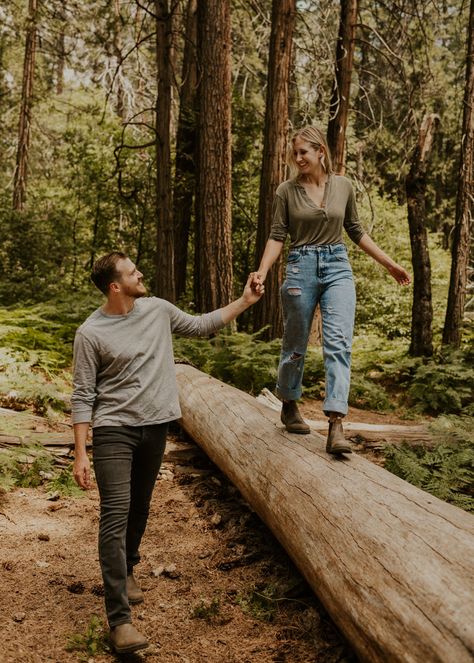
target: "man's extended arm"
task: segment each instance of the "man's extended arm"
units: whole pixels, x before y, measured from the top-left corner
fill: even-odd
[[[258,289],[252,287],[252,275],[250,275],[244,288],[242,296],[221,309],[220,311],[224,324],[230,322],[261,298],[264,292],[264,287],[260,285]]]
[[[73,424],[75,447],[74,454],[75,458],[73,468],[73,472],[76,483],[82,488],[87,490],[90,486],[90,462],[87,454],[86,445],[87,438],[89,427],[89,421]]]
[[[184,312],[175,306],[167,302],[161,303],[168,308],[168,311],[170,316],[172,332],[185,336],[208,336],[222,328],[224,325],[233,320],[240,314],[260,299],[264,292],[264,288],[263,284],[252,284],[252,277],[249,276],[241,297],[226,306],[211,312],[200,315],[192,315]]]
[[[96,396],[96,378],[98,366],[98,360],[97,353],[92,345],[81,333],[76,333],[74,345],[74,375],[73,379],[74,387],[72,398],[72,416],[75,446],[75,459],[73,469],[75,481],[82,488],[87,490],[90,486],[90,462],[87,455],[86,444],[93,406]]]

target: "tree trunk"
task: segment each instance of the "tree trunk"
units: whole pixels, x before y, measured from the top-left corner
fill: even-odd
[[[32,98],[36,47],[37,23],[37,0],[29,0],[28,11],[28,26],[27,24],[24,58],[21,102],[18,135],[18,143],[14,176],[13,197],[13,209],[17,211],[23,210],[25,206],[27,187],[28,158],[30,139]]]
[[[357,0],[341,0],[339,32],[336,49],[334,82],[330,105],[330,116],[328,124],[327,135],[328,146],[332,157],[334,170],[338,174],[343,175],[345,171],[345,139],[348,119],[355,38],[355,32],[357,17]],[[322,342],[322,324],[320,308],[318,304],[313,319],[309,341],[310,345],[320,346]]]
[[[157,296],[175,302],[173,225],[172,212],[172,190],[170,133],[172,88],[173,12],[170,0],[155,0],[156,26],[156,49],[158,77],[156,111],[156,259],[155,292]],[[173,6],[176,0],[171,0]]]
[[[198,30],[199,76],[198,175],[198,184],[196,192],[196,245],[198,260],[194,286],[196,307],[200,311],[208,311],[227,305],[233,296],[233,282],[231,228],[231,39],[230,0],[200,0],[198,4]]]
[[[64,72],[66,56],[65,42],[66,20],[66,14],[67,2],[64,0],[60,5],[58,9],[59,17],[59,32],[57,38],[57,43],[56,47],[57,51],[56,74],[56,95],[62,95],[64,87]]]
[[[363,663],[447,663],[472,663],[474,652],[474,556],[474,523],[471,515],[424,492],[357,455],[339,461],[324,452],[324,438],[314,433],[301,440],[283,431],[277,414],[248,395],[188,366],[177,367],[183,427],[230,479],[286,549],[337,625],[354,647]]]
[[[341,7],[339,33],[336,50],[335,69],[335,77],[330,105],[330,117],[327,132],[328,144],[333,161],[333,166],[336,173],[343,175],[345,171],[345,140],[348,118],[351,78],[352,74],[356,24],[357,20],[357,0],[340,0]]]
[[[409,351],[412,356],[431,356],[433,352],[432,337],[432,326],[433,314],[431,288],[431,271],[426,224],[426,174],[427,164],[432,148],[434,133],[439,119],[437,115],[431,114],[424,117],[420,130],[418,143],[413,153],[411,167],[406,179],[407,208],[414,278],[411,329],[411,342]]]
[[[124,121],[126,117],[125,97],[121,74],[122,52],[122,46],[121,33],[122,25],[120,11],[120,4],[119,0],[114,0],[114,18],[111,44],[113,52],[117,61],[118,70],[115,82],[116,93],[115,94],[115,110],[118,116]]]
[[[473,200],[474,191],[473,182],[474,152],[474,0],[471,0],[469,19],[467,56],[466,61],[466,76],[460,165],[456,206],[456,216],[453,236],[451,273],[446,315],[443,333],[443,344],[459,347],[461,340],[461,330],[467,286],[467,271],[469,259]]]
[[[174,236],[174,265],[176,296],[177,300],[185,293],[188,257],[188,245],[195,185],[196,118],[197,78],[196,53],[197,31],[197,0],[189,0],[186,21],[180,103],[176,145],[176,154],[173,202]]]
[[[273,0],[272,10],[270,48],[269,53],[263,154],[259,198],[259,211],[256,244],[256,264],[257,268],[269,235],[272,220],[272,207],[276,188],[285,178],[285,165],[288,136],[289,86],[293,32],[296,14],[296,0]],[[266,295],[254,309],[254,328],[259,329],[264,326],[269,326],[263,337],[269,339],[282,335],[282,319],[279,294],[281,282],[281,262],[279,258],[268,275],[265,283]]]

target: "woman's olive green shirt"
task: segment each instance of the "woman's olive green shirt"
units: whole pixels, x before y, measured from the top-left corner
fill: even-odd
[[[365,233],[359,221],[354,194],[351,182],[345,176],[330,175],[326,183],[321,207],[317,206],[311,199],[300,182],[296,179],[285,181],[277,188],[273,205],[273,219],[269,238],[278,241],[285,241],[287,234],[290,234],[290,248],[306,245],[336,244],[343,243],[343,227],[352,241],[357,244]]]

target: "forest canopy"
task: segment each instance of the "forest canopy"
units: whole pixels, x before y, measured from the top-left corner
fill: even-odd
[[[472,117],[466,121],[466,99],[472,99],[472,34],[472,8],[466,0],[397,0],[389,2],[257,0],[113,0],[16,0],[0,3],[0,96],[3,120],[0,131],[3,162],[0,201],[0,300],[3,305],[48,299],[89,290],[89,268],[97,256],[114,248],[125,250],[145,274],[151,292],[197,311],[221,305],[238,291],[258,260],[267,231],[265,206],[273,196],[276,180],[288,176],[279,156],[292,129],[311,123],[343,134],[343,145],[335,145],[341,169],[353,182],[364,227],[406,267],[415,266],[415,292],[401,292],[352,246],[358,278],[359,322],[390,335],[410,336],[424,324],[440,333],[446,310],[449,279],[461,288],[461,311],[457,337],[445,333],[445,341],[458,345],[463,321],[472,309],[472,275],[467,258],[459,264],[451,256],[454,241],[469,255],[472,202],[472,158],[465,152],[472,138]],[[254,321],[245,316],[240,325],[249,330],[270,324],[272,336],[278,336],[278,323],[267,310]],[[424,336],[414,349],[414,354],[432,354],[432,342]],[[469,200],[467,212],[460,207],[460,180]],[[411,195],[416,203],[412,221],[409,217]],[[456,236],[456,223],[469,229]],[[416,276],[421,254],[425,270]],[[428,295],[433,313],[423,303]],[[422,319],[410,317],[421,310]],[[460,176],[464,162],[467,176]]]

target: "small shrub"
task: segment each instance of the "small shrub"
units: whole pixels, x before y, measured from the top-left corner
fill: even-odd
[[[84,491],[79,488],[72,475],[72,465],[66,468],[65,468],[50,481],[48,482],[47,487],[48,491],[53,492],[59,492],[60,495],[64,497],[68,496],[71,497],[84,497]]]
[[[443,413],[460,413],[465,405],[471,404],[474,396],[474,368],[461,361],[459,354],[451,356],[451,360],[444,362],[431,361],[426,364],[419,366],[416,370],[408,390],[408,395],[412,402],[424,410],[434,414]]]
[[[356,407],[369,409],[379,411],[384,411],[393,409],[393,405],[387,393],[383,387],[359,375],[354,375],[351,380],[351,384],[349,398],[349,404]]]
[[[37,487],[52,477],[53,465],[53,459],[50,453],[43,448],[36,445],[23,445],[12,448],[0,449],[0,486],[6,490],[9,490],[16,486],[27,487]]]
[[[36,459],[31,463],[26,462],[22,464],[21,459],[17,459],[16,472],[16,478],[15,485],[22,487],[31,487],[35,488],[43,484],[53,476],[53,458],[48,452],[42,453],[40,452]]]
[[[7,349],[0,349],[0,405],[18,410],[24,410],[31,406],[36,414],[43,416],[55,411],[68,411],[70,407],[70,375],[63,373],[52,376],[45,370],[38,367],[37,360],[37,355],[33,350],[29,355],[24,352],[19,354]]]
[[[259,620],[271,622],[275,617],[277,610],[278,593],[276,586],[272,584],[267,584],[260,592],[255,588],[243,593],[238,594],[236,598],[237,603],[245,613],[250,615],[254,618]]]
[[[15,474],[16,472],[16,460],[7,450],[1,449],[0,452],[0,490],[5,491],[10,491],[15,486],[16,482]]]
[[[210,621],[219,614],[220,610],[220,600],[218,597],[214,597],[210,602],[207,602],[203,599],[192,609],[191,614],[192,618],[205,619],[203,620]]]
[[[108,638],[107,631],[104,624],[97,615],[93,615],[88,625],[84,634],[74,634],[70,636],[66,645],[66,651],[73,652],[80,652],[79,661],[86,663],[91,657],[104,653],[109,653],[111,649],[108,643]]]

